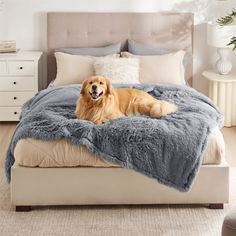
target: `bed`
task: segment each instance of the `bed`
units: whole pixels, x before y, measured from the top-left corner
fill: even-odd
[[[30,139],[26,139],[18,142],[14,153],[16,161],[11,171],[11,201],[18,211],[25,211],[30,210],[32,206],[53,205],[95,205],[118,204],[209,204],[210,208],[222,208],[224,203],[228,203],[229,195],[229,168],[225,161],[224,141],[220,130],[216,128],[212,133],[205,151],[203,163],[190,191],[183,193],[177,191],[141,174],[101,160],[87,151],[85,147],[71,147],[63,140],[49,142]],[[192,54],[193,15],[189,13],[47,13],[48,65],[48,82],[54,79],[56,74],[56,63],[53,55],[54,49],[62,47],[99,47],[115,42],[122,42],[122,50],[125,52],[127,39],[132,38],[156,46],[178,50],[182,49]],[[187,69],[186,80],[191,86],[192,78],[192,64]],[[74,158],[76,154],[82,158]]]

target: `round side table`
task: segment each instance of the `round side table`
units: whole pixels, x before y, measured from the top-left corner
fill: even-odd
[[[217,71],[211,70],[207,70],[202,73],[202,74],[209,82],[209,98],[220,108],[224,115],[224,126],[227,127],[235,126],[236,124],[236,75],[231,74],[229,75],[221,75],[216,72]]]

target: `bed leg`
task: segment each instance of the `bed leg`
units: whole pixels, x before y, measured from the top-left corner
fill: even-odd
[[[15,209],[16,212],[28,212],[32,210],[32,207],[30,206],[16,206]]]
[[[223,203],[220,203],[216,204],[209,204],[209,209],[224,209],[224,204]]]

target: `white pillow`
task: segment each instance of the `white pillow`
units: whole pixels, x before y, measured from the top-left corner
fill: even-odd
[[[183,60],[185,53],[183,50],[177,52],[161,55],[156,55],[144,56],[134,55],[130,53],[126,52],[121,53],[122,57],[127,58],[138,58],[140,62],[140,73],[139,75],[140,83],[155,84],[169,84],[182,85],[186,84],[185,79],[185,70],[183,64]]]
[[[75,55],[59,52],[55,52],[56,61],[57,65],[57,73],[56,78],[53,83],[53,85],[62,85],[82,83],[85,79],[89,77],[94,75],[94,71],[93,64],[94,62],[98,57],[89,56]],[[119,57],[119,54],[108,55],[107,57]]]
[[[99,58],[94,62],[94,66],[95,74],[103,76],[107,78],[112,82],[110,83],[114,83],[129,84],[127,83],[135,84],[140,83],[139,78],[139,60],[135,58],[108,58],[102,57],[104,58]]]

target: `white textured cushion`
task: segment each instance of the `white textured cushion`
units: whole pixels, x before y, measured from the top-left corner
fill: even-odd
[[[140,83],[139,80],[139,60],[135,58],[110,58],[102,57],[104,58],[99,58],[94,62],[94,66],[95,74],[103,76],[107,78],[112,82],[110,83],[123,83],[121,84],[130,83],[135,84]]]
[[[94,75],[94,71],[93,64],[97,57],[90,56],[74,55],[69,54],[60,52],[55,52],[55,54],[57,65],[57,75],[55,81],[54,79],[53,85],[62,85],[73,84],[82,83],[84,79],[85,79],[93,75]],[[119,54],[108,55],[107,57],[119,57]]]
[[[130,53],[126,52],[121,53],[122,57],[127,58],[138,58],[140,62],[140,76],[139,74],[140,83],[155,84],[167,84],[184,85],[185,83],[185,72],[184,67],[182,62],[185,55],[185,51],[178,51],[178,52],[161,55],[142,56],[134,55]]]

